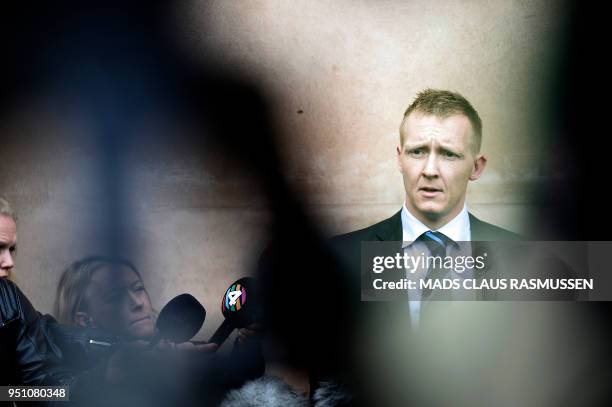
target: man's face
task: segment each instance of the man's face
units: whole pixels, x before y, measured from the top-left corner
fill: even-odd
[[[14,265],[13,259],[16,249],[17,240],[16,225],[14,221],[11,217],[0,215],[0,278],[8,278]]]
[[[413,111],[405,120],[400,130],[403,135],[403,145],[398,145],[397,150],[398,165],[403,178],[406,195],[406,207],[418,219],[432,229],[437,229],[450,221],[460,212],[464,205],[468,180],[478,180],[486,164],[485,157],[475,152],[471,123],[465,115],[454,115],[442,118]]]
[[[87,307],[87,315],[90,319],[88,324],[82,322],[82,325],[92,325],[109,331],[121,336],[136,339],[147,339],[154,335],[155,331],[153,309],[147,292],[143,283],[137,274],[131,268],[121,265],[103,267],[93,272],[90,284],[86,291]]]

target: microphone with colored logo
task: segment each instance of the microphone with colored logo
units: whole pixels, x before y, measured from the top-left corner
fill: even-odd
[[[261,319],[261,308],[259,298],[259,293],[254,278],[246,277],[238,280],[229,286],[224,295],[221,302],[221,309],[225,319],[209,340],[210,343],[215,343],[220,346],[224,342],[234,329],[245,327]]]

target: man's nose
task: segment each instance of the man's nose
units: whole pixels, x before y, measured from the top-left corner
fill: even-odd
[[[427,177],[434,177],[438,176],[438,159],[436,154],[432,153],[430,153],[427,158],[425,164],[423,168],[423,175]]]
[[[14,264],[12,256],[9,250],[2,250],[0,253],[0,277],[8,277],[9,272],[13,268]]]

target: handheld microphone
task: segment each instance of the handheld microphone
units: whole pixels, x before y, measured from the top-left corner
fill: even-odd
[[[220,346],[224,342],[234,329],[239,328],[246,327],[260,318],[261,308],[259,298],[259,291],[253,278],[246,277],[238,280],[229,286],[224,295],[221,301],[221,310],[225,319],[209,340],[210,343],[215,343]]]
[[[108,357],[123,343],[122,339],[101,329],[95,328],[60,324],[48,316],[43,316],[43,320],[47,325],[50,333],[55,343],[61,351],[64,362],[68,365],[80,369],[87,369],[93,367],[102,359]]]
[[[162,339],[166,339],[176,343],[180,343],[185,342],[192,338],[201,328],[204,322],[206,315],[206,310],[198,300],[189,294],[181,294],[168,302],[159,313],[156,324],[158,332],[151,343],[153,347],[157,343]]]

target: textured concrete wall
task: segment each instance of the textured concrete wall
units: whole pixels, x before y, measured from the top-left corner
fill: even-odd
[[[197,2],[181,10],[176,29],[186,48],[205,59],[215,54],[226,70],[246,73],[266,89],[279,123],[285,173],[311,212],[325,222],[330,234],[366,226],[395,212],[403,201],[402,181],[394,161],[400,118],[416,92],[429,86],[462,92],[478,110],[484,122],[483,149],[490,162],[483,178],[470,186],[469,205],[479,217],[517,231],[524,231],[531,204],[530,188],[540,175],[541,133],[546,129],[537,116],[547,101],[539,96],[549,87],[549,70],[562,29],[563,11],[555,1],[279,1],[261,0],[244,2]],[[209,311],[204,338],[221,322],[217,304],[227,284],[248,272],[260,251],[269,216],[248,179],[234,174],[222,161],[214,169],[190,147],[170,144],[151,151],[139,145],[130,148],[137,158],[121,183],[128,192],[125,210],[132,247],[126,250],[142,271],[156,308],[180,292],[190,292],[203,301]],[[87,138],[88,128],[79,124],[79,115],[43,98],[26,101],[3,119],[3,131],[14,136],[2,150],[0,192],[13,202],[20,213],[17,279],[40,310],[50,312],[60,271],[71,260],[104,249],[106,243],[98,241],[91,215],[104,192],[97,185],[96,161],[100,150]]]

